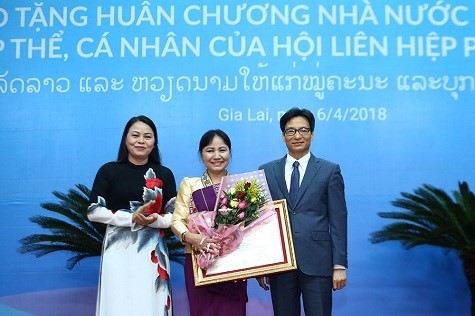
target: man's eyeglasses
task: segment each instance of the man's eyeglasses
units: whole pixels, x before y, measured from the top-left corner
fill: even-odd
[[[293,136],[298,132],[300,135],[305,136],[309,135],[311,132],[310,128],[303,127],[298,129],[293,128],[289,128],[285,130],[284,131],[284,135],[287,136]]]

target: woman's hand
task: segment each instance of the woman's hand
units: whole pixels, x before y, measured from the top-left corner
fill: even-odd
[[[266,291],[270,290],[269,289],[269,277],[267,276],[261,276],[263,277],[258,277],[256,278],[260,287]]]
[[[144,226],[151,224],[157,220],[158,216],[158,214],[154,213],[148,216],[144,214],[151,205],[155,203],[155,202],[156,201],[152,200],[139,207],[133,214],[132,217],[132,222]]]
[[[210,253],[214,255],[218,255],[221,247],[220,246],[217,240],[211,238],[203,235],[189,232],[186,232],[185,242],[191,244],[194,249],[202,253]]]

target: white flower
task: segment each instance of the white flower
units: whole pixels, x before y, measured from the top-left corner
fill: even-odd
[[[232,209],[228,208],[222,207],[224,208],[221,208],[218,210],[221,215],[225,216],[229,214],[231,210]]]

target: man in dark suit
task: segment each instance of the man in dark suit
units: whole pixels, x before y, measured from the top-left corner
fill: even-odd
[[[265,171],[271,195],[274,200],[286,199],[287,203],[298,270],[278,274],[258,279],[260,286],[266,290],[270,287],[274,314],[281,316],[300,316],[301,296],[303,300],[304,311],[307,316],[329,316],[332,311],[332,290],[342,289],[346,284],[347,250],[347,212],[344,189],[344,184],[339,165],[314,156],[310,151],[310,145],[314,137],[315,119],[312,113],[307,109],[292,108],[281,117],[280,123],[283,139],[288,149],[287,155],[280,159],[269,162],[259,167]]]

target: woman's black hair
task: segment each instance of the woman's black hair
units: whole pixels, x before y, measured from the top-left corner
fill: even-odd
[[[198,153],[201,155],[202,150],[212,142],[215,136],[217,136],[223,139],[224,143],[228,146],[230,153],[231,151],[231,141],[228,135],[223,131],[219,129],[212,129],[214,130],[209,130],[203,134],[200,140]]]

